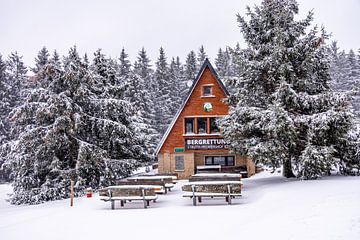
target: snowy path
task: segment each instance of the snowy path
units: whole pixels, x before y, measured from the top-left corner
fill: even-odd
[[[105,203],[99,200],[97,196],[93,198],[76,198],[74,208],[69,208],[69,200],[62,200],[34,206],[12,206],[4,201],[6,193],[12,191],[8,185],[0,185],[0,239],[34,239],[38,240],[47,239],[145,239],[217,239],[238,239],[242,238],[273,239],[360,239],[360,177],[342,177],[336,176],[314,181],[287,180],[279,176],[271,176],[267,173],[262,173],[243,181],[245,186],[243,197],[234,201],[234,205],[228,206],[223,199],[213,200],[204,200],[200,206],[192,207],[192,201],[181,197],[180,185],[185,181],[178,183],[173,191],[166,195],[160,195],[157,203],[152,203],[148,209],[142,209],[142,203],[129,203],[122,210],[118,203],[116,210],[110,210],[110,203]]]

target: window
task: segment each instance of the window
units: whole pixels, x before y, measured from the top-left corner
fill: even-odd
[[[227,165],[230,166],[234,166],[235,164],[234,157],[232,156],[227,156]]]
[[[185,118],[185,133],[194,133],[194,118]]]
[[[218,118],[214,117],[192,117],[194,118],[189,117],[185,117],[184,120],[184,125],[185,123],[184,130],[184,134],[212,134],[216,135],[220,134],[220,129],[217,123]]]
[[[178,171],[183,171],[184,169],[184,156],[175,156],[175,170]]]
[[[234,156],[206,156],[205,159],[205,165],[216,165],[229,166],[233,166],[235,165]]]
[[[198,132],[199,134],[203,134],[207,133],[207,118],[197,118],[197,122]]]
[[[210,118],[210,133],[219,133],[219,131],[220,133],[219,128],[216,122],[217,119],[215,118]]]
[[[217,157],[213,157],[213,164],[216,165],[220,165],[224,166],[225,164],[225,157],[223,156],[215,156]]]
[[[212,96],[212,86],[203,86],[203,96]]]

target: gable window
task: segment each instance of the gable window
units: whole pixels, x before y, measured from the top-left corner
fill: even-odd
[[[184,156],[175,156],[175,170],[178,171],[183,171],[185,169],[184,166]]]
[[[194,118],[185,118],[185,133],[194,133]]]
[[[200,134],[204,134],[207,133],[207,118],[197,118],[197,122],[198,132],[196,133]]]
[[[205,96],[212,96],[212,86],[203,86],[203,90],[202,95]]]
[[[218,119],[214,118],[210,118],[210,133],[219,133],[220,131],[216,121]]]

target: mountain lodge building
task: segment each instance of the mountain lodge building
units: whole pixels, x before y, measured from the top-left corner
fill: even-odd
[[[227,143],[223,138],[221,134],[221,129],[217,126],[216,119],[226,116],[229,111],[229,106],[222,100],[229,96],[227,89],[218,77],[214,69],[207,58],[193,83],[188,95],[172,121],[160,142],[156,150],[156,154],[158,159],[158,168],[159,173],[178,173],[179,179],[186,179],[201,169],[209,169],[225,172],[237,172],[241,170],[246,170],[249,176],[255,174],[255,163],[248,157],[233,153],[228,147]]]

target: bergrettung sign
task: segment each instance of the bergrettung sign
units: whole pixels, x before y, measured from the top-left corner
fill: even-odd
[[[185,139],[185,149],[190,150],[205,150],[224,149],[228,149],[229,147],[229,143],[222,138],[210,139],[204,138],[200,138],[202,139]]]

